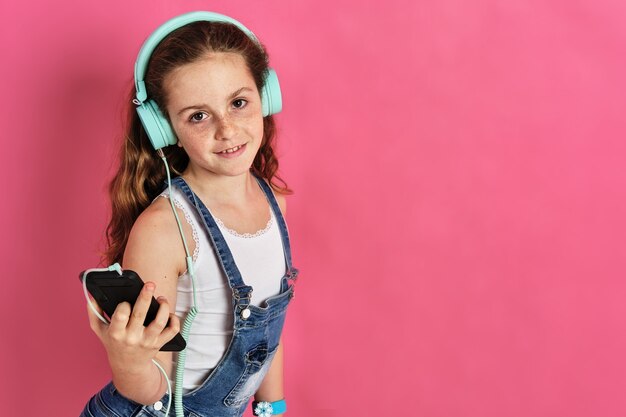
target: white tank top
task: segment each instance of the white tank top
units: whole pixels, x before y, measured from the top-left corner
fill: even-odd
[[[173,191],[174,205],[184,212],[187,223],[191,226],[195,245],[193,256],[196,281],[196,294],[198,313],[192,325],[187,346],[187,356],[185,364],[183,390],[187,392],[196,388],[202,383],[224,354],[232,338],[233,326],[232,293],[199,214],[193,206],[189,203],[180,190],[174,187]],[[265,228],[253,234],[240,234],[225,227],[219,219],[215,218],[216,222],[228,245],[245,284],[253,287],[251,304],[261,306],[266,299],[279,293],[281,280],[287,269],[278,224],[268,202],[270,218]],[[176,313],[183,321],[194,302],[190,274],[186,272],[178,278],[177,292]],[[167,190],[159,196],[167,198],[169,194]]]

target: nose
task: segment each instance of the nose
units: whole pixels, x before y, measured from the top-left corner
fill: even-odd
[[[216,132],[216,140],[227,140],[233,138],[235,133],[236,127],[231,118],[229,114],[225,114],[218,118]]]

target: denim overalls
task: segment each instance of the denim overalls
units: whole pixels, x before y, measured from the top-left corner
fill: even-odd
[[[265,194],[277,221],[281,236],[286,264],[286,274],[282,277],[280,293],[266,300],[266,306],[262,307],[249,304],[251,295],[252,287],[245,285],[231,253],[218,226],[207,208],[193,192],[181,177],[172,180],[172,184],[179,188],[200,214],[227,278],[233,294],[234,326],[232,338],[229,347],[218,364],[199,387],[183,395],[184,417],[239,417],[244,413],[250,398],[256,391],[268,370],[278,345],[285,317],[287,306],[293,296],[293,284],[288,281],[296,279],[297,270],[292,267],[289,239],[286,224],[271,189],[263,179],[256,179]],[[80,417],[165,417],[165,410],[168,398],[167,393],[161,400],[158,406],[151,405],[145,406],[127,399],[118,393],[113,384],[109,383],[89,401]],[[170,416],[174,415],[174,407],[172,402]]]

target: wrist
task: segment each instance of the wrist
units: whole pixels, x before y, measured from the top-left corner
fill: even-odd
[[[150,377],[154,372],[156,368],[150,360],[146,362],[137,363],[136,361],[131,362],[130,364],[122,363],[122,361],[117,361],[112,358],[109,358],[109,364],[113,375],[122,375],[133,378]]]
[[[269,417],[279,415],[285,413],[287,409],[286,402],[283,398],[282,400],[270,402],[266,401],[254,401],[252,405],[253,416],[265,417]]]
[[[162,374],[154,363],[150,362],[145,366],[136,366],[131,369],[125,368],[112,369],[112,381],[118,392],[125,397],[140,404],[149,405],[160,399],[167,390],[167,383]]]

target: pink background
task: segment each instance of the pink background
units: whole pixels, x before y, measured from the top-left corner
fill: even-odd
[[[1,399],[3,416],[73,416],[109,377],[103,349],[89,329],[77,273],[96,264],[108,212],[104,190],[111,173],[126,95],[137,50],[149,32],[168,18],[188,10],[207,9],[229,14],[247,24],[267,45],[284,90],[285,111],[279,116],[282,173],[296,192],[289,200],[289,219],[297,265],[302,272],[286,328],[286,390],[291,416],[424,416],[429,417],[626,416],[626,282],[626,142],[626,5],[621,0],[539,1],[277,1],[12,1],[0,2],[2,51],[0,112],[4,173],[1,225],[3,274]]]

